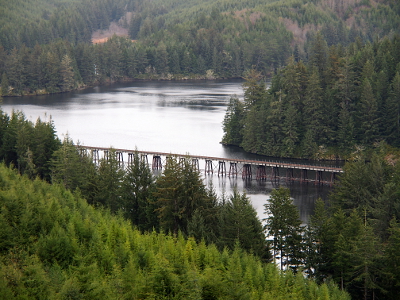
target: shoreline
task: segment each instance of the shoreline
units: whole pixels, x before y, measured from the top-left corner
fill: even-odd
[[[99,86],[105,86],[117,83],[141,81],[181,81],[196,80],[200,81],[202,80],[206,81],[217,80],[242,79],[242,77],[221,77],[206,75],[198,75],[186,76],[178,74],[177,75],[167,74],[167,76],[163,75],[147,74],[150,76],[146,76],[135,78],[129,78],[125,77],[117,80],[112,80],[108,79],[95,82],[89,85],[82,85],[76,88],[69,90],[65,91],[49,92],[43,89],[25,93],[18,94],[4,95],[0,95],[0,98],[13,97],[33,96],[50,95],[61,94],[75,91],[84,90],[92,87]]]

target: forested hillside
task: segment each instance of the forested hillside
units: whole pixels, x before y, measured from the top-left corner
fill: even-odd
[[[287,298],[300,299],[348,299],[347,292],[355,299],[368,299],[374,295],[382,299],[393,299],[399,292],[399,251],[400,185],[399,152],[381,143],[372,154],[359,153],[353,163],[348,163],[329,200],[329,208],[321,201],[317,202],[314,215],[307,226],[301,225],[297,208],[293,203],[288,189],[282,188],[273,191],[269,200],[265,202],[266,220],[264,229],[246,195],[237,193],[218,199],[212,190],[207,190],[197,169],[189,161],[183,162],[170,157],[161,175],[155,177],[147,164],[136,153],[131,163],[123,168],[112,151],[95,165],[91,156],[67,138],[61,144],[56,137],[52,123],[38,120],[34,125],[21,114],[15,112],[12,116],[2,115],[1,140],[1,156],[14,170],[0,164],[0,299],[28,298],[63,299],[79,298],[180,299],[193,296],[199,299],[233,299],[240,296],[249,299]],[[272,257],[279,265],[271,264]],[[278,272],[278,266],[287,272]],[[47,184],[40,177],[52,182]]]
[[[174,235],[150,231],[143,234],[139,230],[132,228],[131,223],[100,208],[95,209],[78,196],[73,194],[60,185],[50,185],[38,179],[33,181],[19,175],[1,164],[0,169],[0,299],[204,299],[266,299],[270,298],[313,299],[349,299],[348,295],[332,284],[317,285],[313,280],[305,279],[301,274],[294,276],[290,273],[279,272],[275,265],[262,263],[258,258],[243,251],[237,244],[232,251],[225,249],[221,252],[213,245],[206,245],[204,241],[196,241],[192,238],[185,239],[182,234]]]
[[[137,153],[130,164],[122,168],[114,151],[98,162],[67,137],[63,142],[58,139],[52,120],[28,121],[22,113],[0,114],[0,207],[0,299],[350,299],[394,299],[400,294],[400,197],[399,140],[400,132],[400,2],[396,0],[189,0],[22,0],[10,1],[0,0],[0,95],[7,96],[64,92],[96,84],[132,79],[244,78],[244,101],[232,97],[224,122],[224,143],[241,146],[247,151],[273,156],[321,159],[349,158],[327,204],[318,201],[314,215],[306,226],[302,226],[287,189],[275,189],[265,206],[266,218],[264,228],[245,194],[235,193],[219,198],[205,186],[199,173],[190,162],[171,157],[160,175],[156,177]],[[91,44],[92,32],[109,29],[111,22],[128,30],[129,36],[111,38],[103,44]],[[267,91],[264,79],[272,75],[271,87]]]
[[[356,0],[350,1],[332,0],[232,1],[225,0],[211,1],[154,1],[112,0],[55,1],[53,5],[48,5],[46,0],[37,0],[37,9],[30,11],[23,0],[4,3],[2,12],[5,16],[0,24],[0,73],[2,77],[1,91],[3,96],[62,92],[102,82],[144,78],[149,79],[222,78],[241,77],[247,69],[254,68],[265,75],[272,74],[286,63],[287,58],[292,55],[307,61],[311,38],[319,31],[330,46],[336,44],[347,45],[358,38],[362,43],[395,34],[400,29],[399,2],[390,0]],[[92,32],[108,29],[112,21],[129,30],[129,38],[114,38],[102,45],[91,45]]]
[[[378,42],[364,44],[360,42],[352,43],[348,47],[334,46],[329,47],[321,35],[317,35],[311,44],[308,63],[304,63],[292,56],[286,67],[282,68],[272,80],[271,88],[267,91],[265,85],[255,71],[249,73],[248,80],[245,84],[245,103],[232,98],[224,122],[224,143],[238,145],[250,152],[283,157],[301,157],[317,159],[325,159],[348,158],[355,155],[360,151],[380,142],[385,142],[396,147],[400,146],[400,128],[399,124],[400,106],[400,36],[396,35],[392,38],[385,38]]]

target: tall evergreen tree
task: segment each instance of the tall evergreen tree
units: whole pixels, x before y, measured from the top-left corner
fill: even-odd
[[[61,62],[60,70],[61,82],[61,91],[66,92],[64,91],[69,91],[74,88],[75,83],[74,76],[74,71],[72,65],[72,61],[68,54],[65,54],[62,59]]]
[[[273,255],[275,259],[279,259],[281,269],[291,269],[295,271],[303,264],[303,250],[302,231],[300,227],[301,223],[296,206],[292,202],[289,189],[281,187],[280,188],[273,190],[267,204],[265,204],[265,213],[268,217],[263,220],[266,222],[265,228],[267,236],[271,236],[273,239],[272,243]]]
[[[234,145],[238,146],[241,145],[243,138],[243,124],[244,112],[243,103],[237,98],[231,97],[227,108],[223,123],[224,137],[223,135],[222,142],[225,144],[230,145]]]
[[[179,161],[174,157],[168,158],[162,175],[156,180],[156,190],[154,193],[156,209],[155,211],[159,219],[161,229],[176,235],[180,231],[187,235],[188,228],[188,224],[191,220],[196,210],[207,210],[212,207],[214,203],[206,189],[199,172],[188,160]]]
[[[219,239],[220,246],[226,246],[233,250],[237,242],[243,250],[244,249],[250,251],[266,260],[270,259],[269,251],[261,223],[254,208],[252,206],[247,196],[234,191],[233,195],[230,196],[228,200],[221,203],[219,209],[219,230],[220,234]]]
[[[397,72],[392,82],[388,97],[385,101],[383,111],[385,116],[381,118],[382,127],[385,128],[384,135],[388,143],[392,145],[399,146],[400,142],[398,138],[400,135],[400,73]]]
[[[128,164],[124,175],[122,188],[123,190],[123,194],[122,198],[124,214],[127,218],[131,220],[133,225],[137,226],[141,230],[151,230],[154,228],[158,228],[158,221],[155,217],[154,211],[155,207],[152,201],[152,194],[155,188],[153,176],[146,161],[140,158],[139,154],[136,151],[133,156],[133,160]]]
[[[98,175],[96,185],[96,190],[93,199],[95,205],[99,204],[110,209],[113,213],[123,208],[122,197],[122,185],[124,173],[121,163],[117,158],[116,151],[112,149],[107,153],[105,153],[105,157],[101,159],[100,164],[98,168]]]
[[[359,132],[358,130],[359,140],[365,145],[369,145],[375,141],[379,135],[379,129],[378,108],[376,100],[369,80],[365,78],[362,85],[362,90],[360,99],[359,103],[358,116]]]
[[[3,96],[7,96],[9,92],[9,83],[8,78],[6,73],[5,72],[2,74],[1,85],[1,95]]]

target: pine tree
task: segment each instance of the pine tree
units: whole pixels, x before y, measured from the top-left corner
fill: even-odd
[[[169,57],[166,46],[162,41],[160,44],[158,44],[156,51],[156,58],[154,68],[155,66],[156,70],[159,74],[163,74],[166,75],[169,71],[169,66],[168,68],[169,62]]]
[[[100,165],[98,169],[98,175],[96,185],[96,190],[95,194],[93,198],[94,204],[99,204],[110,209],[113,212],[117,212],[118,210],[123,208],[122,197],[122,184],[123,180],[124,172],[121,165],[117,158],[116,151],[112,149],[107,153],[106,153],[104,158],[101,159]]]
[[[379,129],[378,108],[376,100],[369,80],[366,77],[363,82],[361,95],[360,100],[358,106],[358,139],[362,144],[366,145],[370,145],[375,142],[379,135]]]
[[[225,144],[240,145],[242,139],[243,117],[243,109],[242,104],[239,99],[231,97],[227,109],[223,122],[223,127],[224,135],[222,141]]]
[[[134,152],[133,159],[126,168],[122,184],[123,194],[121,201],[123,202],[124,210],[124,215],[136,226],[141,230],[151,230],[154,228],[158,228],[158,223],[153,210],[156,208],[152,202],[152,194],[154,191],[154,178],[145,160],[141,159],[138,153]]]
[[[273,190],[267,204],[264,204],[265,208],[265,213],[269,216],[263,220],[266,222],[265,229],[268,236],[273,236],[272,246],[274,259],[279,259],[281,269],[291,269],[296,272],[299,266],[302,264],[304,252],[302,251],[303,247],[301,224],[297,208],[292,202],[289,189],[281,187]]]
[[[400,73],[397,72],[392,82],[388,97],[385,102],[383,110],[385,118],[381,118],[382,122],[382,126],[385,130],[384,135],[388,143],[392,145],[399,146],[400,144],[400,82]]]
[[[258,218],[255,210],[252,206],[247,196],[234,191],[227,201],[223,201],[219,209],[219,217],[220,221],[218,225],[220,234],[219,241],[222,247],[221,248],[226,246],[233,250],[236,244],[242,249],[252,252],[265,260],[269,260],[270,256],[261,223]]]
[[[1,95],[3,96],[7,96],[9,92],[9,84],[7,76],[5,72],[2,74],[1,85]]]
[[[62,59],[61,62],[60,70],[61,82],[61,91],[66,92],[64,91],[69,91],[74,88],[75,82],[74,77],[74,73],[72,65],[72,61],[68,54],[65,54]]]
[[[154,193],[156,210],[160,223],[160,227],[167,232],[177,235],[179,231],[187,235],[188,225],[197,209],[201,211],[204,218],[209,218],[208,214],[212,213],[212,209],[215,204],[206,189],[199,172],[188,160],[178,162],[177,158],[171,156],[167,161],[163,174],[156,180],[156,190]]]
[[[34,128],[32,145],[33,161],[36,166],[39,177],[49,182],[51,181],[50,161],[54,152],[59,148],[61,143],[56,134],[54,123],[51,119],[47,122],[41,121],[40,117],[36,122]]]
[[[51,176],[51,181],[54,183],[61,183],[68,189],[74,191],[79,189],[84,196],[86,196],[85,189],[86,185],[90,184],[90,175],[94,170],[94,165],[90,157],[81,149],[79,145],[75,145],[68,135],[64,139],[62,144],[58,150],[54,151],[50,162]],[[87,200],[91,200],[88,196]]]

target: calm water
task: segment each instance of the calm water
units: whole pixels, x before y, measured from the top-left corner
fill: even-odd
[[[231,81],[195,81],[173,82],[168,81],[127,83],[87,89],[64,94],[3,99],[2,110],[10,114],[14,110],[22,111],[26,117],[34,122],[39,117],[43,120],[53,119],[58,134],[61,139],[67,134],[75,141],[88,146],[109,147],[171,153],[233,158],[268,159],[264,157],[244,153],[238,147],[228,147],[220,144],[223,135],[222,124],[228,102],[231,96],[243,97],[242,82],[238,80]],[[236,179],[222,178],[215,175],[206,177],[206,182],[212,182],[218,194],[230,194],[233,188],[247,192],[260,217],[264,219],[263,210],[270,191],[278,185],[270,182],[245,182],[240,178]],[[302,220],[306,221],[314,206],[314,200],[320,196],[326,198],[330,187],[295,183],[289,186],[295,203],[299,209]],[[285,185],[284,180],[279,183]]]

